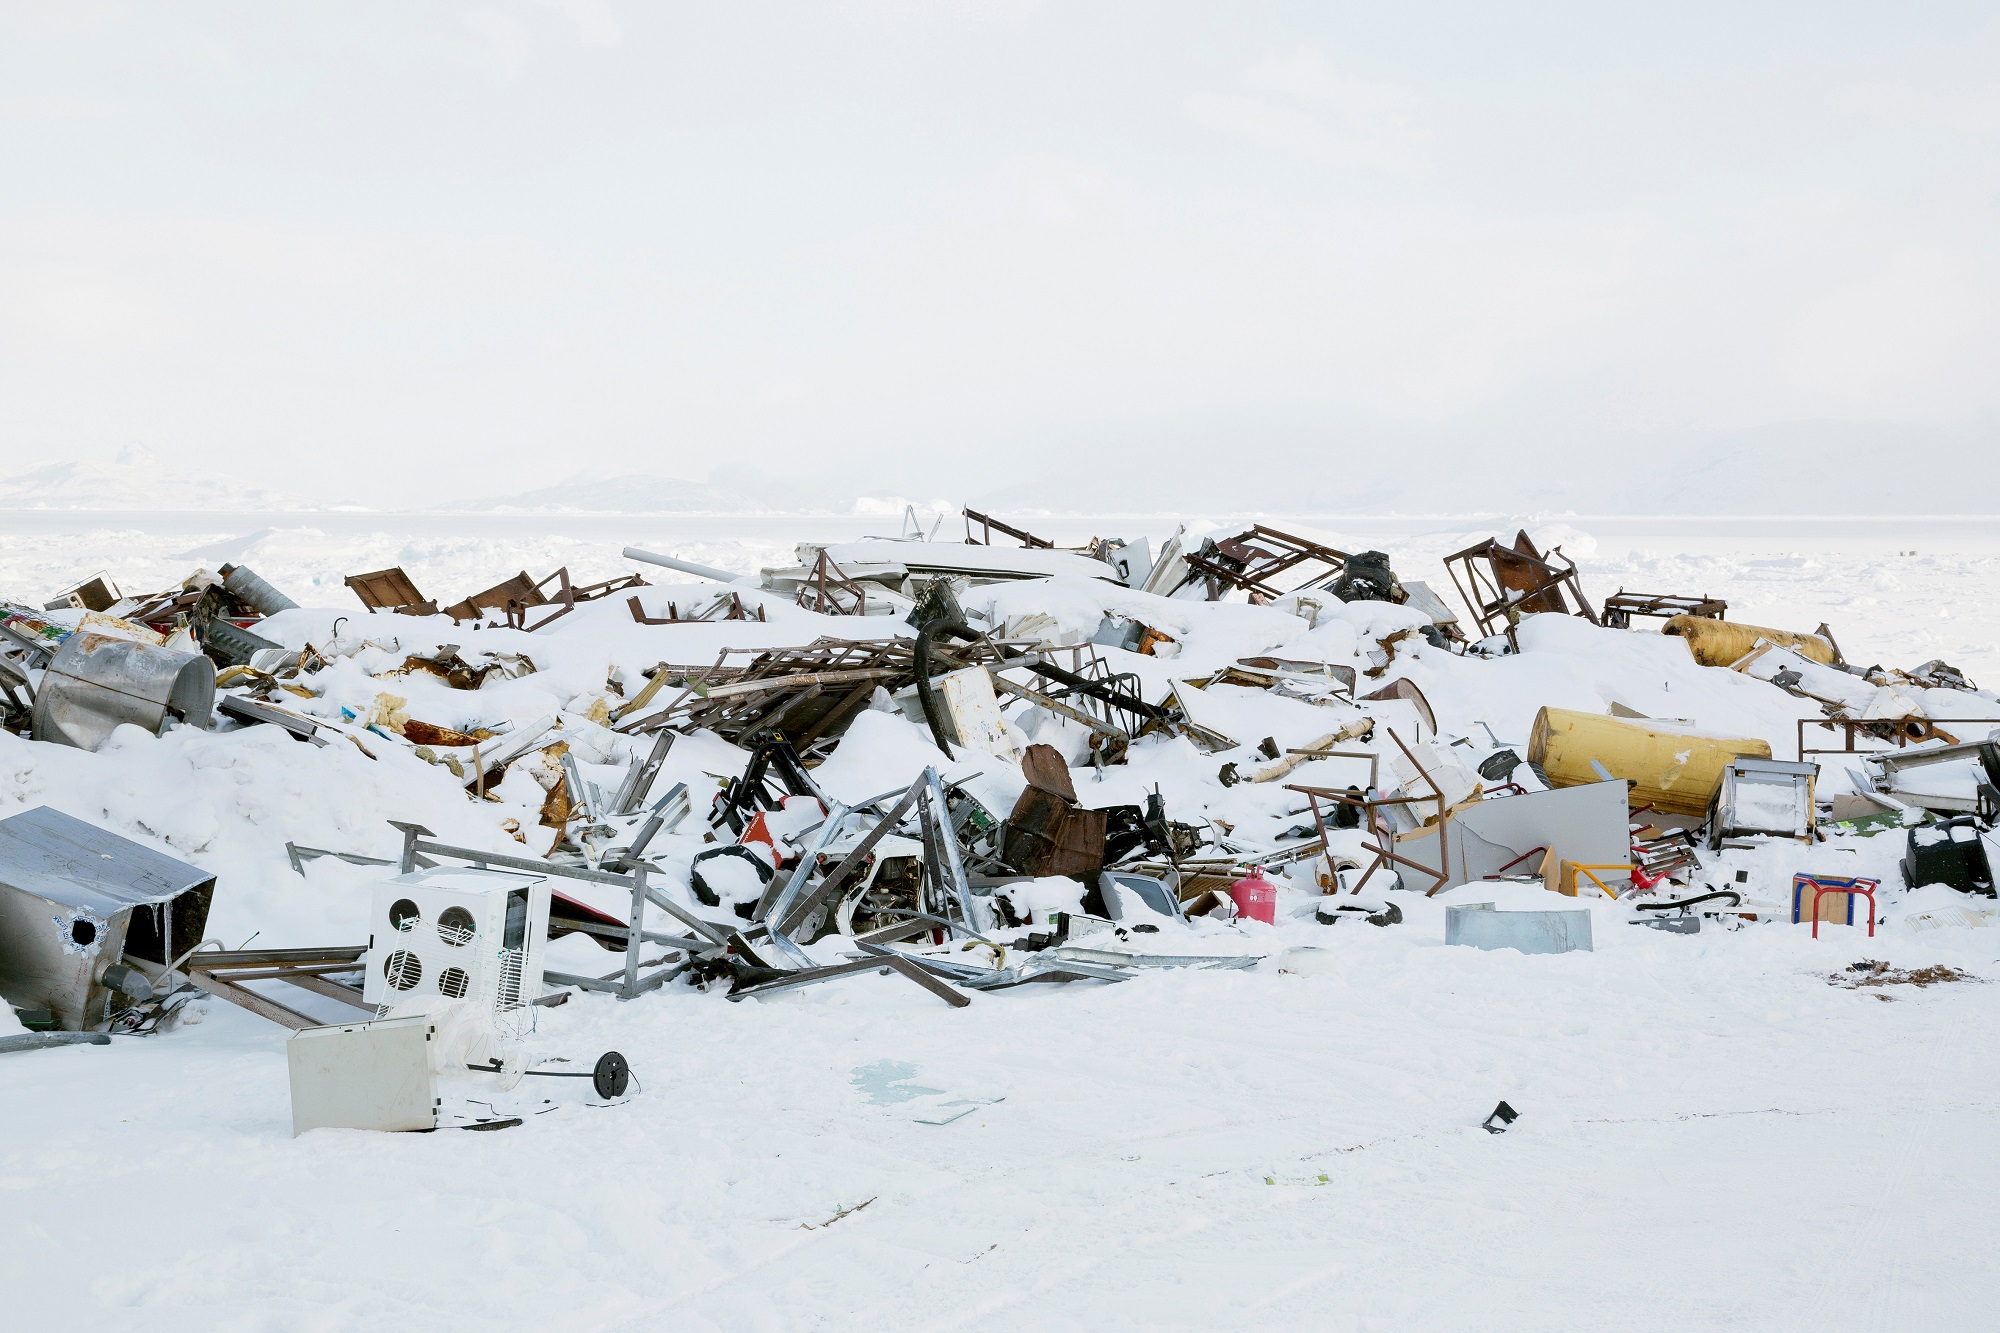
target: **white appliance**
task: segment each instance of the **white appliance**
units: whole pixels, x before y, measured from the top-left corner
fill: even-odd
[[[309,1028],[294,1032],[286,1044],[295,1136],[316,1128],[344,1128],[386,1131],[430,1130],[436,1128],[439,1099],[431,1055],[437,1026],[427,1014],[357,1023]]]
[[[471,1001],[489,1008],[497,1017],[533,1002],[541,995],[550,905],[550,885],[545,877],[473,867],[440,867],[401,875],[377,887],[372,904],[364,1000],[387,1010],[406,1001],[434,997]]]

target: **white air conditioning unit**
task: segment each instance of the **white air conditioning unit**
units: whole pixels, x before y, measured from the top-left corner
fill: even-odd
[[[486,1005],[497,1015],[533,1002],[541,995],[551,890],[546,878],[470,867],[442,867],[405,874],[378,886],[373,899],[364,999],[386,1010],[406,1001],[437,997]]]

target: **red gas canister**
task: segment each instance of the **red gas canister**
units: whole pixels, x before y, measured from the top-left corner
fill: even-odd
[[[1252,867],[1246,877],[1235,882],[1229,890],[1229,896],[1236,906],[1238,915],[1270,924],[1275,924],[1276,887],[1263,878],[1263,867]]]

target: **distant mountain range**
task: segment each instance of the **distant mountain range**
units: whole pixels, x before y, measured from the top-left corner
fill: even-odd
[[[825,513],[901,514],[904,493],[953,496],[993,513],[1269,513],[1355,515],[1526,513],[1598,515],[2000,515],[2000,429],[1941,429],[1797,423],[1705,434],[1629,433],[1586,443],[1501,439],[1477,444],[1406,438],[1249,440],[1223,448],[1187,440],[1140,441],[1088,448],[1056,441],[1032,447],[885,452],[862,461],[844,455],[783,473],[724,466],[703,483],[644,473],[578,472],[556,483],[502,496],[470,497],[451,506],[458,513],[655,515]],[[0,510],[284,513],[425,511],[433,506],[305,497],[233,475],[231,469],[180,467],[133,448],[111,462],[52,461],[0,479]]]
[[[0,509],[29,510],[142,511],[224,510],[229,511],[297,511],[344,507],[311,503],[286,492],[232,478],[225,469],[194,471],[165,465],[146,450],[126,449],[112,462],[75,461],[46,463],[0,479]]]

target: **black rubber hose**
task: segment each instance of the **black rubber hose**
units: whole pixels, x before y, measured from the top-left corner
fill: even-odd
[[[938,749],[948,756],[953,753],[941,718],[941,710],[930,684],[930,656],[937,635],[948,633],[969,639],[977,637],[967,626],[940,617],[927,623],[917,632],[913,654],[916,685],[920,706]]]
[[[1721,890],[1682,900],[1637,904],[1637,911],[1665,911],[1680,908],[1685,908],[1720,899],[1728,899],[1731,907],[1741,906],[1742,895],[1734,890]]]

